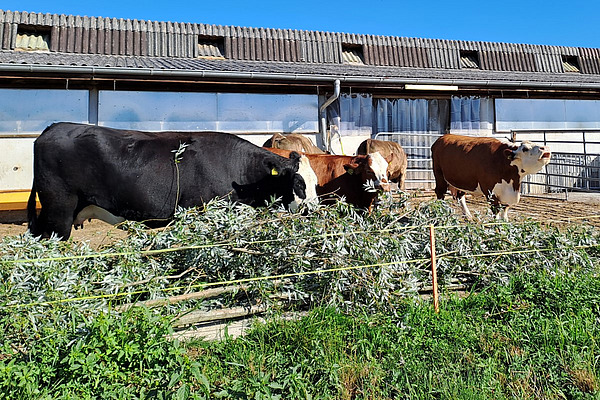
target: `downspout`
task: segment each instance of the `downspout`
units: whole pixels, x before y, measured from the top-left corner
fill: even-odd
[[[336,79],[334,82],[334,91],[333,95],[329,98],[321,105],[319,109],[320,120],[320,132],[322,139],[327,151],[331,151],[331,138],[327,137],[326,114],[326,108],[338,98],[340,94],[340,80]]]

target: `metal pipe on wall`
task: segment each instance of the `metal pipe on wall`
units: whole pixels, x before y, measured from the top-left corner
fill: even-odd
[[[327,151],[331,151],[331,138],[327,136],[326,116],[325,112],[327,107],[331,104],[339,97],[340,93],[340,80],[336,79],[334,82],[334,91],[333,95],[326,100],[319,108],[320,122],[320,132],[322,139]]]

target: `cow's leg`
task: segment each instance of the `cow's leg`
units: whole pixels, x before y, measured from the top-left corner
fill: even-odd
[[[70,236],[74,217],[73,214],[77,204],[78,200],[76,195],[69,195],[67,196],[61,196],[57,198],[49,198],[44,202],[42,204],[42,211],[40,214],[40,218],[43,222],[44,230],[42,237],[48,238],[53,233],[54,233],[63,240],[67,240]]]
[[[504,204],[500,203],[500,202],[496,196],[492,196],[490,200],[491,209],[493,214],[494,215],[496,220],[499,220],[508,221],[508,211],[509,205]]]
[[[435,180],[436,184],[435,191],[437,198],[438,199],[444,199],[446,193],[448,189],[448,184],[445,179],[441,170],[435,168],[435,165],[433,171],[434,172]]]
[[[474,219],[473,218],[471,213],[467,206],[466,201],[466,193],[462,191],[458,190],[456,194],[456,197],[458,201],[459,205],[460,205],[464,215],[470,220]]]
[[[405,189],[405,185],[406,173],[403,173],[399,176],[398,181],[398,186],[401,191],[404,191]]]
[[[497,216],[497,219],[500,219],[504,221],[508,221],[508,212],[509,206],[504,206],[502,209],[501,214],[500,212]]]

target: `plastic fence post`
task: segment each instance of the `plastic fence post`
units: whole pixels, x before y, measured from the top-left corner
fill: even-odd
[[[436,260],[435,237],[435,230],[434,225],[430,225],[430,238],[431,258],[432,280],[433,299],[434,303],[434,309],[436,313],[439,313],[439,303],[438,292],[437,275]]]

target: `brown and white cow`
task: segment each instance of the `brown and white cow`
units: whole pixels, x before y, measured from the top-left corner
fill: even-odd
[[[456,195],[464,213],[468,218],[472,217],[466,205],[465,192],[471,193],[482,194],[488,198],[496,218],[506,220],[509,206],[517,204],[520,198],[520,187],[522,179],[527,175],[536,173],[549,163],[551,156],[549,148],[524,141],[520,145],[489,137],[473,137],[450,134],[446,134],[439,138],[432,146],[433,171],[435,176],[436,186],[435,191],[438,199],[443,199],[449,186],[456,189]]]
[[[263,147],[270,148],[275,148],[307,153],[308,154],[327,154],[322,150],[314,145],[310,139],[300,134],[293,133],[284,135],[276,133],[262,145]]]
[[[339,198],[344,197],[348,203],[360,208],[371,209],[377,200],[379,190],[390,191],[389,182],[387,178],[387,161],[378,153],[373,153],[368,155],[348,156],[321,154],[304,154],[308,159],[312,168],[316,175],[318,180],[316,191],[322,203],[327,204],[335,202]],[[282,149],[266,148],[274,153],[284,156],[288,155],[291,151]],[[372,182],[372,189],[368,187],[369,181]]]
[[[405,184],[407,165],[407,158],[404,150],[399,143],[391,141],[385,141],[373,139],[367,139],[359,145],[356,153],[360,155],[378,152],[388,161],[388,166],[387,173],[389,181],[397,183],[400,190],[404,190]]]

